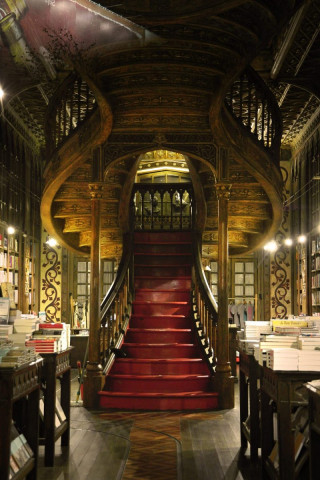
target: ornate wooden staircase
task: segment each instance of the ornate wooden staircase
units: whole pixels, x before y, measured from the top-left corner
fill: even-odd
[[[211,383],[211,374],[200,350],[192,316],[191,297],[191,284],[192,246],[190,232],[154,233],[135,232],[134,267],[135,300],[133,302],[133,311],[121,350],[125,357],[121,358],[117,357],[106,377],[104,389],[100,393],[100,407],[139,410],[182,410],[211,409],[217,407],[217,394],[210,391]]]

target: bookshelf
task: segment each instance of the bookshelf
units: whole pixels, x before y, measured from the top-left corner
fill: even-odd
[[[260,366],[252,354],[248,354],[240,350],[239,381],[240,418],[241,449],[244,451],[247,447],[248,441],[250,444],[250,457],[252,461],[256,461],[258,458],[258,449],[260,446],[260,408],[259,393],[261,370]]]
[[[309,454],[308,449],[304,447],[303,451],[298,450],[303,446],[294,424],[294,417],[296,412],[299,407],[306,407],[308,402],[304,400],[303,389],[306,391],[305,383],[313,381],[319,377],[319,372],[297,371],[275,371],[263,366],[261,378],[261,454],[263,473],[263,478],[287,480],[298,478],[301,471],[306,464]]]
[[[29,480],[35,480],[37,476],[38,446],[39,404],[40,389],[39,378],[39,372],[42,363],[42,359],[36,361],[21,367],[9,367],[0,369],[0,388],[1,392],[0,413],[0,480],[7,480],[11,478],[15,480],[25,479]],[[15,469],[14,475],[10,476],[10,461],[13,446],[11,440],[13,419],[20,434],[22,433],[30,448],[30,454],[28,459]]]
[[[41,376],[43,391],[43,432],[44,436],[40,438],[40,444],[45,446],[45,466],[54,466],[55,450],[55,442],[61,437],[61,445],[68,447],[70,438],[70,374],[71,370],[70,361],[70,354],[73,348],[71,347],[59,353],[42,353],[44,364],[41,372]],[[57,391],[56,380],[60,380],[60,397],[57,402]],[[61,420],[57,423],[57,416]]]
[[[312,314],[320,314],[320,235],[316,235],[311,238],[311,296]]]
[[[320,449],[320,380],[317,380],[307,383],[308,394],[309,404],[309,426],[310,448],[309,446],[310,454],[310,479],[316,478],[319,474],[320,468],[320,459],[319,455]]]
[[[38,283],[39,273],[39,243],[35,242],[32,237],[26,235],[20,232],[12,234],[8,234],[6,225],[0,223],[0,281],[2,296],[10,298],[10,310],[19,309],[24,313],[28,313],[38,310],[38,293],[39,287]]]

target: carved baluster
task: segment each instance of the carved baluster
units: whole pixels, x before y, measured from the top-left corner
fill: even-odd
[[[251,127],[251,104],[252,100],[251,91],[252,85],[250,80],[248,78],[248,128],[250,131]]]
[[[119,330],[119,332],[122,327],[124,316],[124,298],[125,298],[124,294],[124,290],[123,289],[120,293],[120,304],[119,321],[118,326]]]
[[[258,135],[258,123],[259,105],[259,101],[256,89],[255,90],[255,117],[254,122],[255,120],[254,133],[257,137]]]
[[[239,96],[239,117],[242,122],[243,106],[243,76],[241,76],[240,79]]]
[[[144,230],[144,201],[146,193],[143,193],[142,191],[141,195],[141,199],[142,209],[141,213],[142,217],[142,230]]]

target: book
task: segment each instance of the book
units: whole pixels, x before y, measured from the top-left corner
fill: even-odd
[[[60,399],[56,398],[56,414],[57,414],[59,418],[61,423],[65,421],[66,420],[66,416],[63,410],[59,400]]]

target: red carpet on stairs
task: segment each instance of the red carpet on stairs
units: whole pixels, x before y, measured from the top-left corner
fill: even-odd
[[[218,404],[217,394],[210,391],[210,376],[208,367],[202,356],[193,327],[193,321],[191,317],[191,273],[192,261],[190,232],[135,232],[134,267],[135,299],[133,303],[133,311],[121,350],[128,356],[124,358],[117,358],[106,377],[103,391],[99,392],[100,408],[110,408],[136,410],[196,410],[217,408]]]

